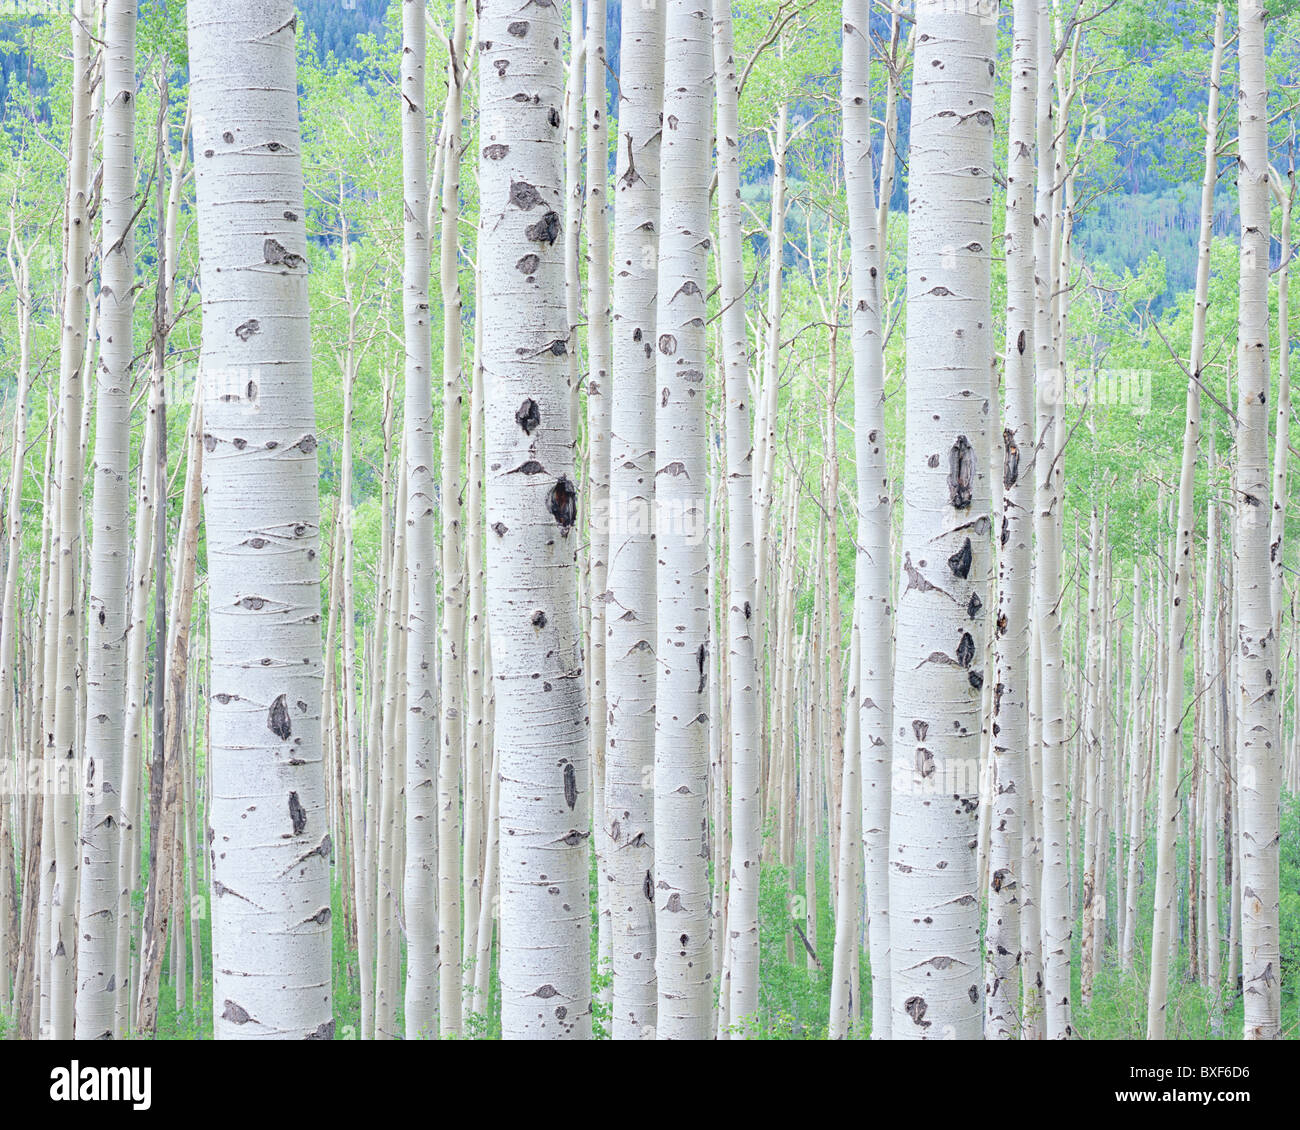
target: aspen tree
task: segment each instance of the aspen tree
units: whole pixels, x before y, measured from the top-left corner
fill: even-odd
[[[1269,212],[1265,11],[1260,0],[1242,0],[1239,15],[1239,62],[1240,70],[1238,188],[1241,217],[1241,262],[1238,321],[1238,370],[1235,551],[1237,564],[1235,629],[1238,658],[1237,690],[1239,718],[1236,750],[1240,810],[1242,973],[1246,1039],[1280,1039],[1279,876],[1279,805],[1281,764],[1276,701],[1278,649],[1269,594],[1268,527],[1264,517],[1269,496],[1268,465],[1269,324],[1268,320]]]
[[[17,232],[16,205],[10,209],[10,230],[5,253],[15,287],[18,349],[11,458],[4,519],[5,576],[0,634],[0,757],[13,749],[16,763],[21,763],[22,737],[15,712],[15,691],[18,680],[19,597],[22,538],[22,493],[28,432],[31,367],[32,314],[31,265],[33,246],[23,246]],[[12,813],[10,796],[0,797],[0,846],[7,852],[0,861],[0,890],[5,895],[0,901],[0,1002],[9,1002],[11,963],[22,962],[23,950],[9,934],[17,892],[11,884],[9,861],[13,858],[8,837],[9,821],[15,817],[22,827],[22,812]],[[24,845],[23,859],[32,854],[30,838]]]
[[[445,1037],[461,1032],[462,994],[461,885],[461,763],[464,752],[463,729],[465,674],[465,579],[461,509],[462,352],[461,301],[459,281],[459,198],[463,88],[469,73],[466,50],[467,2],[457,0],[449,44],[448,89],[442,129],[443,166],[440,241],[440,284],[443,312],[443,363],[441,492],[443,601],[441,635],[441,742],[437,776],[437,876],[439,1031]]]
[[[402,882],[407,941],[407,973],[405,985],[405,1025],[409,1038],[433,1035],[438,993],[438,920],[436,910],[438,817],[435,694],[433,679],[437,619],[434,521],[435,496],[429,303],[430,245],[426,219],[428,195],[426,92],[426,21],[424,0],[402,0],[403,45],[401,75],[404,212],[403,299],[405,362],[404,442],[406,465],[406,648],[406,710],[405,737],[406,865]]]
[[[1037,165],[1034,243],[1035,265],[1035,363],[1037,394],[1035,465],[1035,536],[1034,611],[1041,657],[1042,718],[1041,727],[1043,862],[1041,885],[1042,960],[1044,981],[1043,1004],[1046,1036],[1050,1039],[1066,1039],[1073,1034],[1069,996],[1073,914],[1070,905],[1065,714],[1061,608],[1061,507],[1063,503],[1062,408],[1064,382],[1057,355],[1052,310],[1057,281],[1055,175],[1056,125],[1053,94],[1054,53],[1048,0],[1038,0]]]
[[[711,990],[707,832],[709,618],[707,522],[708,451],[705,437],[706,299],[709,228],[712,50],[710,17],[686,0],[668,0],[666,11],[658,299],[655,334],[657,383],[661,390],[655,409],[655,535],[657,547],[657,671],[655,710],[654,812],[657,1008],[657,1036],[666,1039],[705,1039],[710,1027]]]
[[[835,924],[833,975],[831,989],[829,1033],[832,1039],[847,1039],[852,1019],[852,1000],[858,996],[856,970],[851,955],[858,949],[858,894],[861,884],[862,853],[861,849],[860,740],[860,711],[851,710],[846,714],[842,798],[842,816],[838,881],[838,911]],[[855,623],[850,630],[850,673],[860,671],[860,634]],[[851,682],[849,689],[851,702],[859,700],[859,688]]]
[[[72,100],[65,216],[59,387],[60,435],[57,580],[51,582],[57,615],[56,668],[46,690],[55,689],[52,725],[48,727],[50,766],[59,777],[53,789],[51,853],[54,869],[50,894],[49,969],[48,991],[51,1039],[71,1039],[74,1033],[78,862],[79,852],[72,776],[80,769],[77,715],[76,671],[81,637],[77,559],[80,549],[80,501],[82,478],[79,432],[85,394],[83,364],[87,348],[86,290],[91,218],[90,170],[92,60],[90,14],[86,0],[75,0],[72,16]]]
[[[776,423],[780,380],[780,331],[783,301],[783,273],[787,196],[787,156],[789,108],[784,98],[777,109],[775,128],[768,139],[773,165],[768,242],[768,269],[765,336],[763,346],[763,360],[758,388],[759,405],[755,436],[757,479],[754,491],[756,572],[755,577],[756,607],[759,611],[756,650],[761,662],[760,672],[766,679],[765,647],[767,608],[768,543],[775,488]],[[780,55],[784,59],[784,41],[778,43]]]
[[[586,196],[588,319],[587,435],[588,455],[590,618],[589,680],[593,826],[600,831],[607,824],[604,812],[607,766],[607,679],[606,624],[608,568],[611,439],[610,374],[612,365],[609,234],[606,198],[608,189],[608,154],[606,74],[606,0],[588,0],[585,48],[586,122]],[[609,900],[608,869],[600,860],[606,850],[605,837],[597,832],[594,848],[597,859],[598,924],[598,966],[602,972],[612,966],[612,907]],[[601,1001],[606,1004],[613,994],[606,989]]]
[[[184,861],[179,857],[184,843],[178,835],[181,795],[181,764],[185,734],[185,704],[197,556],[201,475],[202,387],[196,387],[196,402],[186,446],[188,457],[171,603],[166,616],[166,640],[157,640],[156,647],[166,649],[166,660],[158,667],[165,679],[161,749],[157,743],[150,770],[150,813],[149,880],[143,919],[139,983],[137,989],[137,1025],[140,1033],[156,1036],[160,999],[162,966],[167,947],[169,925],[178,931],[183,929],[183,910],[176,896],[175,880]],[[160,713],[155,702],[155,726]]]
[[[351,280],[345,272],[345,285],[349,292],[349,335],[344,363],[343,386],[343,437],[339,497],[341,512],[340,535],[342,540],[343,598],[343,672],[346,724],[343,778],[350,803],[350,876],[339,859],[344,887],[350,877],[354,889],[354,924],[357,938],[360,992],[363,999],[362,1016],[366,1013],[371,986],[367,973],[372,956],[373,929],[370,898],[361,888],[363,879],[359,865],[363,860],[364,819],[361,768],[362,751],[357,683],[359,675],[356,640],[356,611],[354,577],[353,501],[353,421],[357,360],[355,347],[358,306],[351,298]]]
[[[188,6],[203,322],[203,458],[211,652],[209,821],[212,837],[214,1024],[217,1038],[331,1038],[334,1026],[331,1007],[329,854],[319,708],[322,682],[317,444],[311,388],[310,339],[293,11],[289,3],[197,0]],[[252,197],[245,191],[251,177],[263,187]],[[252,639],[257,663],[248,662]]]
[[[738,93],[730,0],[713,0],[713,59],[717,97],[719,274],[726,413],[727,572],[727,646],[730,708],[732,849],[728,884],[729,1012],[733,1028],[758,1012],[759,958],[758,898],[761,845],[760,815],[762,690],[755,647],[755,560],[753,494],[753,452],[749,362],[745,315],[739,157]]]
[[[583,673],[576,593],[577,492],[574,479],[573,425],[567,381],[562,204],[562,31],[556,6],[531,9],[525,22],[502,0],[482,0],[479,39],[483,47],[480,117],[483,287],[488,615],[492,669],[499,717],[499,817],[501,1025],[505,1038],[589,1038],[591,1028],[588,868],[589,785]]]
[[[1120,969],[1132,972],[1140,886],[1138,880],[1145,820],[1145,763],[1143,703],[1140,694],[1142,669],[1142,653],[1139,636],[1141,628],[1140,613],[1143,589],[1137,546],[1134,550],[1132,601],[1133,616],[1129,706],[1129,761],[1127,795],[1128,813],[1127,826],[1127,850],[1120,951]]]
[[[1220,989],[1220,879],[1218,838],[1221,801],[1220,782],[1220,764],[1223,752],[1220,740],[1219,688],[1216,684],[1222,676],[1218,671],[1220,619],[1218,613],[1219,533],[1217,501],[1212,490],[1207,500],[1206,519],[1206,555],[1204,597],[1202,612],[1202,649],[1205,683],[1202,743],[1206,767],[1206,789],[1202,824],[1205,858],[1205,981],[1211,1001],[1217,1002]],[[1212,477],[1215,470],[1215,430],[1210,428],[1207,464]],[[1214,1006],[1211,1017],[1211,1030],[1217,1035],[1221,1030],[1221,1018],[1218,1008]]]
[[[892,1032],[894,1038],[977,1038],[981,1032],[979,905],[975,853],[980,702],[985,674],[974,661],[982,655],[990,541],[988,445],[991,341],[990,278],[995,7],[954,0],[931,0],[917,9],[917,53],[914,74],[908,274],[909,278],[907,444],[904,472],[903,566],[895,662],[893,780],[890,832],[890,885]]]
[[[465,924],[462,967],[474,975],[462,1008],[463,1019],[486,1010],[486,997],[478,997],[480,930],[487,877],[489,828],[487,821],[488,795],[491,789],[493,758],[486,745],[484,676],[486,623],[484,615],[483,516],[483,386],[481,357],[482,325],[476,319],[472,365],[468,438],[469,456],[465,514],[466,546],[465,566],[468,585],[466,663],[466,752],[464,904]],[[482,306],[482,266],[475,262],[475,311]],[[491,907],[487,908],[487,947],[491,940]],[[485,952],[482,961],[485,966],[490,956]]]
[[[658,272],[660,165],[664,62],[664,4],[629,4],[622,12],[615,215],[612,344],[613,384],[610,426],[610,520],[606,601],[606,696],[608,709],[605,822],[601,833],[610,839],[604,854],[612,916],[613,1038],[635,1038],[654,1030],[656,1019],[654,844],[654,744],[657,629],[656,625],[654,513],[655,493],[655,299]]]
[[[103,259],[101,271],[95,459],[92,486],[94,499],[87,684],[88,735],[85,755],[83,863],[84,867],[79,918],[77,1036],[96,1039],[113,1033],[116,980],[117,861],[121,835],[120,802],[125,737],[122,704],[126,689],[126,634],[129,429],[134,293],[134,220],[135,10],[134,0],[111,0],[105,7],[104,83],[106,88],[102,221]]]
[[[1292,254],[1292,214],[1295,194],[1294,141],[1291,137],[1288,145],[1290,164],[1286,181],[1274,170],[1270,170],[1270,187],[1281,208],[1280,246],[1282,250],[1278,273],[1277,297],[1279,334],[1277,403],[1275,413],[1269,560],[1272,624],[1278,656],[1278,683],[1285,686],[1285,665],[1281,657],[1283,633],[1285,554],[1289,441],[1291,410],[1290,374],[1289,277]],[[1276,695],[1278,754],[1285,782],[1286,741],[1284,733],[1285,721],[1285,691]],[[1300,709],[1296,710],[1295,730],[1300,733]]]
[[[1082,877],[1079,903],[1081,915],[1080,995],[1084,1008],[1090,1004],[1096,959],[1095,922],[1093,908],[1098,880],[1096,858],[1100,833],[1099,819],[1102,803],[1100,792],[1102,650],[1101,603],[1104,599],[1101,565],[1101,532],[1098,509],[1094,503],[1091,508],[1088,540],[1087,621],[1082,672],[1081,701],[1078,706],[1082,719],[1081,741],[1078,758],[1081,776],[1080,793],[1076,793],[1076,807],[1080,814]],[[1085,594],[1080,593],[1081,604]]]
[[[884,419],[884,356],[880,309],[884,259],[871,158],[871,111],[869,69],[869,4],[864,0],[848,0],[842,7],[844,71],[841,96],[845,179],[848,208],[851,263],[854,412],[858,519],[854,590],[862,670],[854,673],[859,693],[850,708],[859,713],[859,740],[862,762],[860,779],[867,910],[867,929],[872,977],[872,1038],[885,1040],[890,1034],[890,939],[888,856],[890,799],[892,686],[892,634],[890,528],[891,501]]]
[[[1031,551],[1034,480],[1031,455],[1034,439],[1033,395],[1034,391],[1033,191],[1038,54],[1038,20],[1035,0],[1017,0],[1014,11],[1011,114],[1008,136],[1006,225],[1007,311],[1005,346],[1005,390],[1001,452],[1002,477],[992,718],[992,794],[995,806],[989,817],[988,909],[985,986],[987,1013],[986,1036],[1012,1039],[1020,1031],[1017,965],[1021,954],[1021,915],[1026,891],[1022,844],[1028,828],[1026,797],[1033,795],[1025,755],[1029,742]]]

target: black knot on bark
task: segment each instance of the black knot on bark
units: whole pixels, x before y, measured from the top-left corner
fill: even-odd
[[[541,203],[543,198],[535,186],[525,181],[511,181],[509,196],[510,203],[526,211]]]
[[[554,245],[560,233],[560,217],[555,211],[548,211],[542,218],[527,228],[525,234],[530,241]]]
[[[540,408],[532,398],[525,398],[514,416],[525,434],[531,435],[533,431],[540,423]]]
[[[282,694],[276,698],[271,707],[268,716],[268,727],[280,740],[287,740],[291,735],[291,725],[286,696]]]
[[[577,785],[576,772],[572,763],[566,763],[563,772],[563,787],[566,804],[571,811],[575,809],[577,797]]]
[[[970,571],[973,555],[971,539],[967,536],[964,540],[962,548],[948,558],[948,565],[953,574],[960,579],[966,579]]]
[[[959,435],[950,450],[950,470],[948,478],[948,484],[950,492],[950,502],[954,509],[966,509],[970,507],[973,495],[974,463],[974,451],[965,435]]]
[[[549,493],[548,502],[548,509],[562,529],[566,532],[575,525],[577,517],[577,493],[574,485],[567,476],[561,476]]]

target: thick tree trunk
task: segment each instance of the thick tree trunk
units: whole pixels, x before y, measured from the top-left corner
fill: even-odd
[[[1237,467],[1236,500],[1237,615],[1235,621],[1238,668],[1239,724],[1237,746],[1241,849],[1243,976],[1246,1039],[1280,1039],[1279,862],[1281,750],[1277,728],[1278,652],[1269,589],[1267,502],[1271,494],[1268,473],[1269,320],[1268,316],[1269,214],[1265,11],[1260,0],[1241,0],[1239,48],[1240,67],[1238,188],[1241,214],[1241,260],[1238,335]]]
[[[566,354],[561,109],[563,97],[562,29],[556,7],[535,8],[521,27],[513,4],[482,0],[479,39],[486,47],[481,71],[480,184],[483,216],[485,433],[489,633],[499,716],[510,721],[497,729],[500,763],[500,884],[502,1032],[506,1038],[585,1038],[590,1035],[589,782],[584,684],[577,609],[577,494]]]
[[[217,1038],[331,1038],[334,1026],[331,1007],[329,855],[320,713],[322,673],[317,442],[312,391],[306,248],[292,5],[282,1],[192,0],[188,13],[204,333],[204,485],[210,616],[210,822],[213,854],[214,1025]],[[249,640],[256,641],[257,664],[249,664]],[[249,196],[250,177],[262,187]]]
[[[976,839],[984,616],[991,545],[988,452],[991,338],[990,285],[995,14],[956,0],[940,0],[917,10],[908,261],[907,422],[902,549],[905,577],[899,602],[893,713],[905,735],[894,747],[890,847],[890,917],[892,933],[892,1035],[896,1038],[979,1038],[982,1008]]]

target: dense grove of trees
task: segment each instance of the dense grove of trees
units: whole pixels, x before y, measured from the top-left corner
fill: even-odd
[[[1290,3],[1108,0],[744,0],[508,4],[503,1],[75,0],[68,14],[0,7],[0,986],[0,1036],[22,1038],[1274,1039],[1295,1036],[1300,955],[1300,553],[1290,369],[1296,26]]]

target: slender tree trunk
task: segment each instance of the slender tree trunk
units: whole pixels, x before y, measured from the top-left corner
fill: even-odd
[[[872,1039],[890,1038],[890,937],[888,860],[892,726],[891,492],[884,421],[884,347],[881,323],[881,293],[885,266],[872,173],[869,59],[869,4],[864,0],[847,0],[842,9],[844,66],[842,97],[843,141],[851,258],[854,412],[858,518],[855,563],[855,614],[858,620],[861,669],[853,674],[859,690],[850,708],[858,713],[861,759],[862,830],[866,882],[867,928],[872,978]]]
[[[1035,269],[1035,330],[1037,405],[1035,464],[1035,537],[1037,553],[1034,580],[1034,614],[1038,627],[1042,672],[1042,814],[1043,826],[1042,923],[1043,1005],[1047,1038],[1064,1040],[1073,1034],[1070,1005],[1073,914],[1070,899],[1070,870],[1067,801],[1067,762],[1061,611],[1061,508],[1063,501],[1062,407],[1064,383],[1058,360],[1052,314],[1057,275],[1054,263],[1055,195],[1055,122],[1052,89],[1054,71],[1050,13],[1048,0],[1039,0],[1036,223],[1034,235]]]
[[[203,425],[202,406],[198,401],[186,446],[189,457],[182,506],[179,546],[165,641],[159,636],[155,647],[166,650],[164,689],[155,685],[155,695],[163,695],[163,711],[155,711],[156,724],[162,731],[161,756],[155,751],[150,774],[150,811],[149,882],[144,909],[137,1007],[138,1031],[153,1038],[157,1031],[162,968],[170,929],[183,930],[183,912],[175,897],[175,880],[182,861],[179,854],[184,842],[178,837],[181,796],[181,763],[185,733],[185,700],[197,556]],[[173,964],[173,981],[178,978]]]
[[[75,0],[72,23],[72,98],[65,227],[59,381],[61,447],[58,514],[59,529],[56,604],[58,617],[56,683],[50,750],[59,777],[53,795],[53,885],[51,891],[49,949],[50,1037],[57,1040],[73,1038],[77,932],[78,843],[75,792],[81,761],[79,754],[76,675],[81,636],[78,560],[81,536],[80,503],[83,475],[79,432],[84,402],[84,375],[82,363],[86,354],[86,280],[91,231],[91,189],[90,176],[92,56],[90,14],[86,0]]]
[[[1005,388],[1002,439],[1002,512],[1000,516],[991,753],[994,807],[990,814],[985,985],[988,1037],[1010,1039],[1020,1033],[1018,967],[1021,957],[1021,913],[1026,894],[1023,851],[1028,797],[1033,794],[1024,753],[1029,743],[1031,554],[1034,477],[1030,456],[1034,441],[1034,323],[1033,192],[1038,52],[1036,0],[1016,0],[1011,70],[1012,100],[1008,144],[1008,186],[1006,212],[1007,314],[1005,345]]]
[[[740,196],[738,98],[730,0],[713,0],[713,57],[717,98],[719,259],[722,352],[725,377],[728,586],[727,617],[730,713],[732,854],[730,859],[727,940],[730,949],[728,1010],[734,1034],[745,1034],[745,1021],[758,1013],[759,957],[758,895],[761,846],[760,812],[762,690],[755,648],[756,610],[753,492],[753,447]]]
[[[438,811],[434,658],[437,618],[434,521],[435,497],[429,297],[429,233],[425,222],[428,190],[427,150],[425,4],[419,0],[403,0],[403,43],[401,85],[403,131],[402,142],[405,211],[404,232],[404,283],[406,518],[407,523],[406,572],[407,717],[405,727],[406,866],[402,885],[407,944],[407,973],[405,987],[405,1025],[408,1038],[433,1036],[438,996],[438,921],[436,915]],[[447,121],[443,128],[457,129]]]
[[[462,1006],[461,873],[461,765],[464,751],[463,732],[465,669],[465,573],[461,543],[464,536],[461,517],[462,485],[461,433],[462,427],[462,336],[459,276],[459,198],[463,87],[470,73],[465,57],[467,0],[456,0],[448,70],[448,92],[443,121],[443,169],[440,253],[440,283],[443,311],[443,413],[441,489],[443,601],[442,624],[441,752],[437,780],[439,1032],[445,1037],[460,1034]]]

